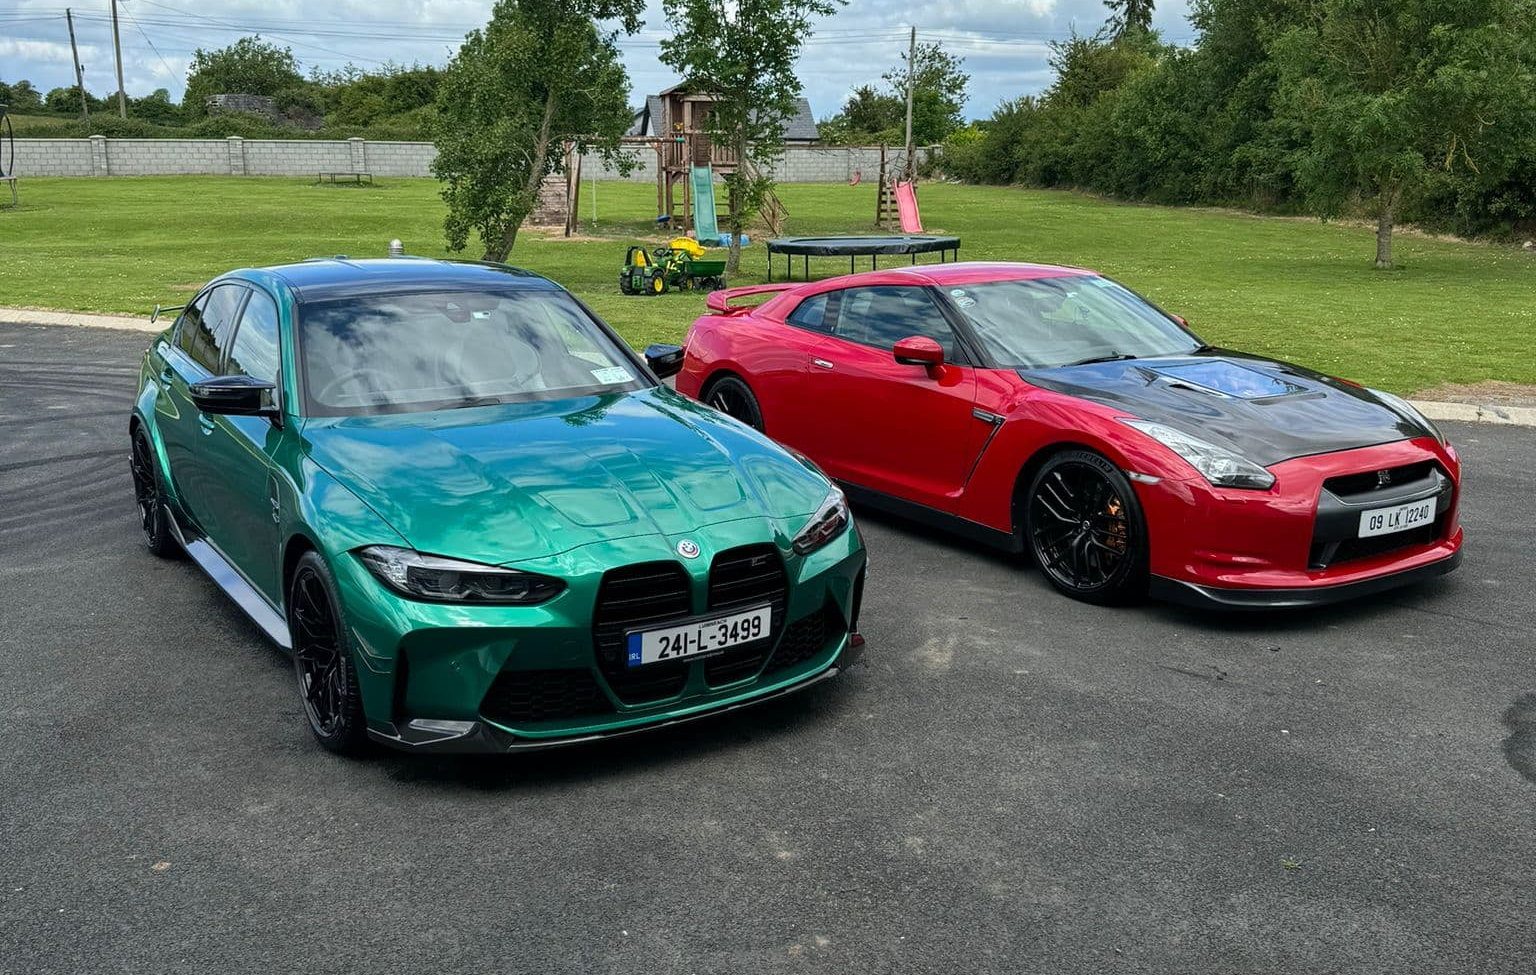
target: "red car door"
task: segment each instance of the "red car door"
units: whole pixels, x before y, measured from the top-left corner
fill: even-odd
[[[743,351],[739,354],[762,413],[766,434],[782,442],[809,454],[808,432],[819,422],[818,413],[807,394],[808,372],[811,353],[821,343],[831,326],[827,312],[829,295],[819,294],[804,299],[785,318],[784,323],[766,322],[756,327],[761,331],[740,344]]]
[[[810,351],[807,406],[813,407],[816,422],[808,426],[803,449],[835,478],[946,511],[953,511],[989,425],[975,416],[976,375],[933,297],[922,286],[878,285],[840,290],[828,311],[833,333]],[[945,364],[931,367],[898,363],[892,351],[897,341],[913,336],[931,337],[947,351]]]

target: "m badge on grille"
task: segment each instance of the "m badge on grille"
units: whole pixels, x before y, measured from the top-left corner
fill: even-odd
[[[676,547],[677,553],[684,558],[689,559],[697,558],[700,553],[700,548],[693,540],[685,539],[679,542]]]

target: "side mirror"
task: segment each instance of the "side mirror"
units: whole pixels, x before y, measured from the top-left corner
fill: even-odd
[[[279,414],[271,399],[277,387],[272,382],[244,375],[230,375],[212,378],[190,385],[189,392],[193,402],[202,413],[221,415],[260,416],[275,417]]]
[[[644,354],[648,366],[660,378],[664,379],[675,375],[681,371],[685,353],[681,346],[666,344],[652,344],[645,349]]]
[[[917,365],[931,368],[941,366],[945,358],[944,348],[934,339],[923,336],[911,336],[900,340],[894,346],[893,352],[896,363],[906,365]]]

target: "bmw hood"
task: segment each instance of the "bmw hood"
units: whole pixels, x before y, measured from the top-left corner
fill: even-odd
[[[1033,385],[1115,408],[1140,418],[1163,423],[1235,452],[1265,467],[1296,457],[1353,449],[1435,434],[1416,417],[1399,412],[1369,390],[1291,364],[1221,349],[1203,353],[1021,371],[1020,376]]]
[[[770,441],[743,426],[664,388],[639,392],[417,413],[309,419],[303,431],[309,457],[346,485],[419,551],[494,564],[547,556],[586,544],[645,534],[676,535],[721,522],[757,517],[792,519],[812,514],[830,490],[826,481]]]

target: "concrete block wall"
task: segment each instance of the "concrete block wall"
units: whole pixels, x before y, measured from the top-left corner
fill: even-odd
[[[360,169],[374,173],[377,177],[428,177],[432,175],[430,167],[436,155],[435,147],[431,143],[388,141],[368,141],[363,143],[364,164]]]
[[[16,139],[16,176],[131,176],[191,174],[313,177],[321,171],[368,171],[379,177],[430,177],[435,148],[432,143],[350,140],[252,140],[248,139],[166,140],[111,139],[96,135],[87,139]],[[777,182],[847,182],[858,172],[872,182],[879,172],[879,148],[859,148],[791,146],[768,168]],[[582,179],[655,183],[656,155],[651,146],[626,146],[623,151],[638,164],[626,177],[594,155],[583,157]],[[887,165],[893,173],[902,167],[903,152],[890,150]],[[918,150],[924,157],[936,151],[930,147]]]
[[[247,175],[294,176],[309,176],[312,180],[320,171],[337,172],[354,171],[351,148],[347,140],[327,141],[297,140],[244,140],[245,171]]]
[[[15,145],[15,174],[24,177],[28,175],[89,176],[96,175],[93,162],[91,139],[17,139]]]

